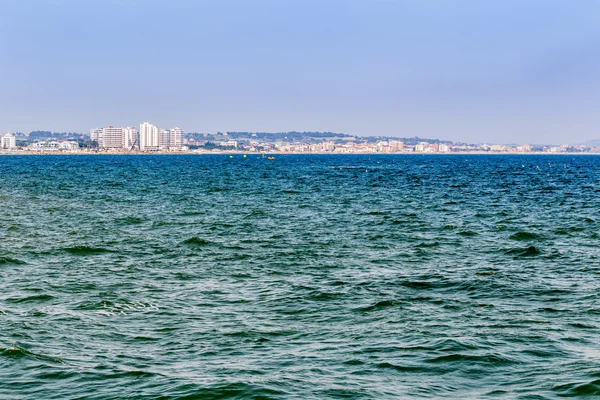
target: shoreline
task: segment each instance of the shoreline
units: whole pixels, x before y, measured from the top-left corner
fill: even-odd
[[[246,155],[271,156],[300,155],[338,155],[345,156],[358,155],[381,156],[399,155],[420,156],[448,156],[471,155],[496,155],[515,156],[538,155],[558,156],[565,155],[600,155],[600,152],[564,152],[560,153],[542,152],[513,153],[503,152],[449,152],[445,153],[435,152],[401,152],[387,153],[355,152],[351,153],[335,152],[242,152],[236,151],[196,152],[192,151],[182,152],[117,152],[55,151],[40,152],[26,151],[14,151],[4,152],[0,151],[0,156],[63,156],[86,155],[103,156],[101,155],[140,156],[165,155],[196,155],[200,156],[209,155],[222,155],[241,156]]]

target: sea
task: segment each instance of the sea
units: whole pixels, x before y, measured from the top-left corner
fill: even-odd
[[[276,155],[273,161],[256,154],[216,155],[78,155],[0,156],[0,399],[546,399],[600,396],[600,156],[587,155]]]

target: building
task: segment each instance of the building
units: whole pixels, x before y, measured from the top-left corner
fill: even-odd
[[[517,151],[520,152],[530,152],[534,149],[533,148],[530,144],[524,144],[522,145],[517,147]]]
[[[141,151],[158,151],[160,144],[160,130],[157,126],[153,125],[148,122],[144,122],[140,124],[139,135],[139,147]]]
[[[425,152],[428,147],[429,147],[429,143],[424,142],[420,142],[422,143],[416,144],[414,149],[416,153],[417,152]]]
[[[184,137],[184,133],[183,129],[176,127],[171,129],[170,130],[170,136],[169,145],[170,149],[177,150],[181,150],[183,143]]]
[[[395,152],[400,151],[404,149],[404,144],[402,141],[396,140],[390,140],[389,143],[391,150]]]
[[[170,129],[161,129],[158,127],[147,122],[145,122],[140,125],[139,136],[139,148],[143,151],[156,151],[160,150],[164,151],[175,150],[182,150],[183,148],[184,133],[182,129],[177,127]]]
[[[438,151],[441,152],[446,153],[450,152],[450,147],[446,144],[439,144],[439,146]]]
[[[128,128],[123,128],[123,147],[126,148],[132,149],[137,148],[139,148],[139,132],[137,128],[133,127],[126,127]]]
[[[29,145],[28,149],[32,151],[44,152],[47,151],[75,151],[79,149],[79,144],[74,141],[67,141],[63,140],[59,141],[55,141],[42,141],[33,143]]]
[[[10,134],[11,133],[6,133],[0,137],[0,148],[5,149],[9,149],[16,148],[16,140],[15,136]]]
[[[334,151],[335,147],[335,145],[333,141],[324,141],[322,145],[322,150],[325,151],[330,152]]]
[[[124,135],[123,128],[116,128],[112,126],[107,127],[103,129],[102,138],[99,142],[99,147],[107,149],[114,149],[123,148],[124,139]]]
[[[504,152],[508,151],[508,147],[504,145],[496,144],[490,146],[490,150],[494,152]]]
[[[159,140],[159,149],[162,150],[168,150],[170,146],[170,131],[165,129],[160,129]]]
[[[95,128],[90,130],[90,137],[92,141],[96,141],[99,142],[101,137],[102,137],[103,132],[103,128]]]
[[[133,127],[116,127],[110,126],[105,128],[95,128],[90,131],[91,139],[97,141],[100,148],[109,149],[126,149],[138,146],[139,138],[138,130]]]

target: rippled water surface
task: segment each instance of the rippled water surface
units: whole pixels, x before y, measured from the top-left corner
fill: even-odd
[[[0,156],[0,399],[111,399],[115,398],[174,399],[253,398],[259,399],[398,398],[512,398],[533,399],[600,395],[600,156],[278,156],[273,162],[256,156],[154,156]]]

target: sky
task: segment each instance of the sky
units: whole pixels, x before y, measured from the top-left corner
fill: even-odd
[[[137,126],[144,120],[165,128],[178,126],[189,132],[244,131],[274,132],[287,131],[328,131],[370,136],[424,137],[476,143],[574,143],[600,138],[600,0],[99,0],[0,0],[0,132],[41,130],[83,132],[98,126]]]

